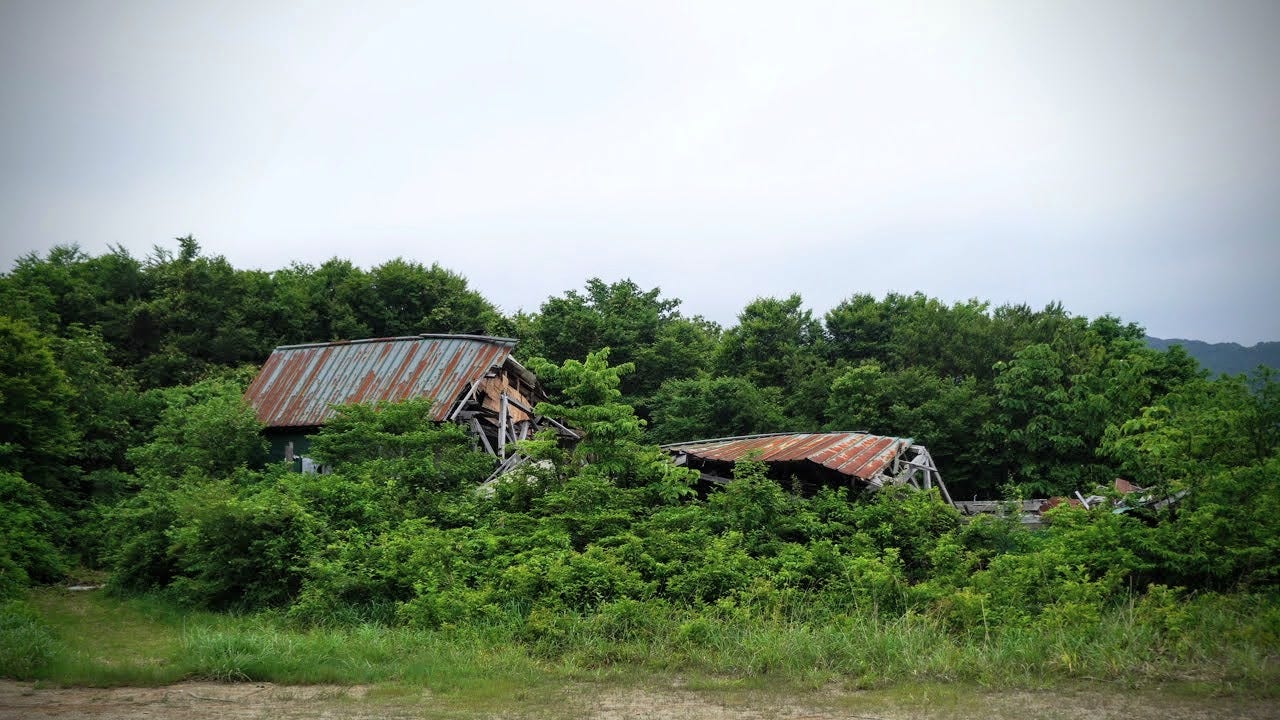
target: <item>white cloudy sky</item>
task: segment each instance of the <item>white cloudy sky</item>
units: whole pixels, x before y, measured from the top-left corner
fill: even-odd
[[[627,278],[685,300],[684,309],[728,324],[752,297],[800,292],[819,313],[855,292],[920,291],[951,301],[972,297],[1037,305],[1058,299],[1078,315],[1118,314],[1160,336],[1243,342],[1280,339],[1280,41],[1280,2],[1103,0],[971,2],[580,2],[296,3],[272,2],[5,2],[0,3],[0,263],[6,270],[19,255],[74,241],[93,254],[119,243],[138,255],[187,232],[238,266],[269,269],[341,255],[367,267],[399,255],[452,268],[505,310],[529,309],[593,276]]]

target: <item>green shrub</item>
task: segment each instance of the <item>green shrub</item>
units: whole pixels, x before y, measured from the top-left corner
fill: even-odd
[[[552,596],[565,607],[575,609],[593,608],[602,603],[625,598],[640,598],[648,595],[651,588],[643,580],[638,573],[601,548],[591,547],[583,552],[559,556],[560,561],[548,568],[547,580],[552,590]]]
[[[265,487],[241,490],[229,482],[208,482],[179,492],[176,523],[168,533],[178,572],[169,587],[185,602],[216,608],[257,608],[285,604],[299,593],[306,561],[323,543],[324,526],[299,503],[276,488]]]
[[[743,546],[743,536],[736,532],[731,532],[711,538],[706,546],[695,549],[696,554],[677,568],[666,583],[666,589],[673,599],[694,603],[711,603],[731,596],[748,585],[758,570],[757,561],[751,557]]]
[[[178,573],[176,558],[171,551],[169,532],[178,520],[180,495],[177,490],[178,483],[196,484],[208,481],[197,471],[191,470],[175,484],[162,476],[152,476],[140,482],[136,492],[103,511],[103,524],[107,537],[103,557],[106,565],[112,569],[110,584],[118,590],[146,591],[166,587]]]
[[[211,378],[192,385],[156,391],[166,404],[148,442],[127,452],[129,459],[137,465],[139,473],[179,478],[193,470],[208,477],[224,477],[240,467],[260,465],[266,458],[268,443],[261,434],[262,426],[253,410],[243,398],[245,379],[232,376]]]
[[[591,619],[592,631],[606,642],[618,643],[638,641],[654,641],[666,631],[671,621],[672,610],[666,602],[658,599],[639,600],[628,598],[622,598],[599,605]]]
[[[0,471],[0,536],[0,601],[15,597],[31,582],[50,582],[62,577],[65,572],[64,559],[51,539],[59,536],[66,521],[45,502],[40,491],[17,474]]]
[[[1280,456],[1261,464],[1219,472],[1197,480],[1171,522],[1162,522],[1155,531],[1154,551],[1157,555],[1160,573],[1166,581],[1190,587],[1208,587],[1216,589],[1273,587],[1280,582]]]

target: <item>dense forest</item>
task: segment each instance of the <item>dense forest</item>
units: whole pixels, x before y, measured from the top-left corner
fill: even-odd
[[[1096,626],[1118,599],[1138,593],[1151,622],[1175,634],[1184,598],[1273,592],[1280,575],[1280,385],[1269,371],[1211,378],[1182,348],[1149,349],[1142,327],[1110,316],[1082,318],[1055,304],[1040,309],[972,300],[951,305],[922,294],[858,294],[817,318],[799,295],[755,298],[728,328],[684,312],[680,300],[626,281],[596,280],[543,301],[536,312],[506,315],[449,269],[398,258],[366,270],[340,259],[272,271],[240,270],[188,237],[139,259],[120,249],[93,257],[71,246],[21,258],[0,280],[0,598],[19,596],[28,584],[56,582],[73,566],[104,567],[119,593],[160,593],[175,601],[213,609],[276,610],[301,623],[371,622],[441,627],[467,622],[514,623],[514,637],[545,643],[563,636],[565,617],[604,617],[619,627],[637,627],[656,616],[684,618],[671,631],[690,642],[766,609],[836,616],[855,611],[924,616],[956,632],[1039,626]],[[423,403],[346,410],[316,438],[312,451],[336,472],[309,476],[267,464],[259,425],[240,397],[258,365],[280,344],[427,333],[480,333],[518,338],[518,354],[554,391],[546,409],[586,432],[584,442],[570,450],[545,437],[526,441],[522,450],[537,460],[487,497],[473,489],[493,468],[457,427],[426,424]],[[753,433],[853,429],[912,438],[929,448],[954,496],[1005,499],[1094,492],[1120,477],[1182,502],[1160,508],[1058,508],[1039,533],[998,517],[964,522],[934,494],[885,491],[871,497],[838,487],[805,498],[765,478],[761,465],[744,461],[726,489],[702,496],[656,446],[663,442]],[[1280,625],[1274,602],[1252,616],[1273,639]]]

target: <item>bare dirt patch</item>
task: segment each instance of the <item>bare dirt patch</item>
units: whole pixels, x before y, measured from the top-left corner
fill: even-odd
[[[1280,718],[1280,707],[1268,700],[1229,698],[1186,698],[1163,692],[1098,689],[1000,692],[962,687],[926,686],[869,692],[830,690],[784,693],[767,690],[620,687],[573,684],[554,689],[480,700],[453,694],[439,695],[417,689],[352,686],[291,686],[268,683],[218,683],[190,682],[152,688],[45,688],[26,683],[0,681],[0,720],[95,719],[212,720],[216,718],[348,718],[388,720],[407,718],[587,718],[603,720],[708,720],[786,718],[797,720],[896,720],[939,718],[989,720],[1066,719],[1207,720],[1211,718]]]
[[[39,688],[27,683],[0,681],[0,720],[51,718],[73,719],[78,718],[155,718],[161,720],[204,720],[214,718],[383,718],[418,717],[419,713],[407,714],[388,713],[394,708],[362,708],[359,701],[368,693],[364,686],[284,686],[267,683],[218,683],[188,682],[153,688]]]

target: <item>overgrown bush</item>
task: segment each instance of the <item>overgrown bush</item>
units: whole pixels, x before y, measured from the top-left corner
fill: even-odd
[[[59,526],[66,521],[46,503],[38,489],[15,473],[0,471],[0,602],[16,597],[31,582],[50,582],[60,578],[65,572],[64,560],[60,552],[52,545],[51,538],[59,535]]]

